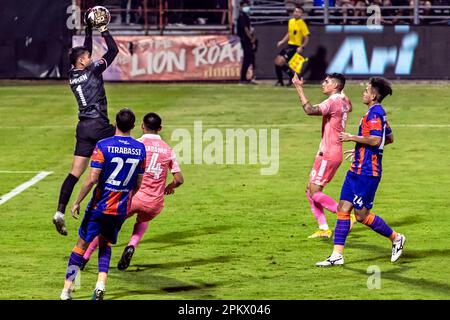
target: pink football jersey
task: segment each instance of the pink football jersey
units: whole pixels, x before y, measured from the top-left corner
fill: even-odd
[[[346,121],[347,123],[348,114],[353,109],[350,100],[344,94],[334,94],[318,105],[323,115],[322,128],[322,139],[319,148],[318,154],[322,155],[324,159],[336,161],[342,161],[342,142],[339,141],[339,133],[345,131]]]
[[[139,191],[135,196],[146,202],[151,202],[157,205],[164,206],[164,192],[166,184],[166,180],[169,170],[173,173],[176,173],[181,171],[174,152],[169,145],[164,142],[158,134],[145,134],[137,140],[141,142],[145,145],[147,158],[146,159],[145,171],[141,187]]]

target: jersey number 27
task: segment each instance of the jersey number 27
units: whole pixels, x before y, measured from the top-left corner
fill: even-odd
[[[111,159],[111,162],[117,163],[117,166],[106,181],[106,183],[116,186],[120,186],[122,182],[123,181],[115,180],[117,176],[122,169],[124,165],[124,162],[122,158],[118,157],[115,157]],[[139,159],[127,158],[129,159],[126,159],[125,163],[131,164],[131,167],[126,178],[123,182],[123,186],[127,186],[137,167],[139,163]]]

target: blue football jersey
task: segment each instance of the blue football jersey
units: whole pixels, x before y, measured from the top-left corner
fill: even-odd
[[[98,142],[94,151],[91,162],[91,168],[96,168],[102,170],[99,180],[87,209],[106,214],[115,215],[126,215],[131,205],[131,194],[136,185],[138,175],[144,173],[145,169],[146,152],[145,147],[142,143],[131,137],[114,136]]]

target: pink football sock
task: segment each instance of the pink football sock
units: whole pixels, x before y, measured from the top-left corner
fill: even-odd
[[[312,198],[315,202],[319,204],[324,208],[334,213],[338,212],[337,211],[338,204],[334,199],[327,195],[321,192],[316,192],[313,196]]]
[[[149,222],[148,221],[146,222],[137,222],[135,223],[133,233],[129,243],[127,244],[133,246],[136,248],[138,244],[141,240],[148,227]]]
[[[84,259],[89,260],[92,254],[97,248],[99,244],[99,241],[98,236],[94,238],[94,239],[90,244],[88,248],[84,254],[83,257]]]
[[[326,225],[327,223],[326,218],[324,213],[323,208],[320,204],[320,203],[315,202],[308,191],[306,195],[310,204],[311,209],[319,225]]]

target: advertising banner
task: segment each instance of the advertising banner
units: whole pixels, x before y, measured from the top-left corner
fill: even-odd
[[[162,81],[239,80],[242,52],[239,37],[223,35],[213,35],[209,36],[113,36],[119,48],[119,54],[113,63],[103,74],[105,80],[120,81]],[[106,44],[101,36],[93,36],[93,59],[99,59],[106,51]],[[83,45],[84,36],[73,36],[73,46]]]
[[[341,72],[348,78],[358,79],[373,76],[382,76],[392,79],[450,79],[450,65],[447,57],[450,50],[450,42],[448,38],[450,27],[446,26],[410,26],[406,25],[390,26],[342,25],[310,26],[310,40],[307,46],[301,54],[308,60],[301,71],[306,79],[317,80],[323,79],[325,73]],[[277,42],[286,34],[287,26],[257,26],[255,32],[259,42],[259,49],[256,55],[256,78],[275,79],[274,62],[275,57],[281,49],[276,47]]]

